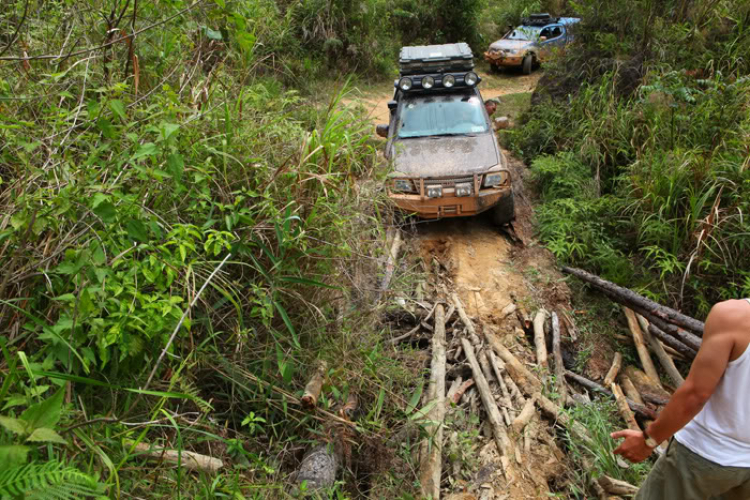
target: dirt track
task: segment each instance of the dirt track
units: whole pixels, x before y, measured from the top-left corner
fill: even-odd
[[[456,292],[480,332],[487,330],[497,334],[520,358],[534,362],[533,349],[523,329],[525,316],[544,306],[547,310],[569,311],[570,294],[558,271],[553,256],[534,240],[533,201],[524,188],[527,168],[505,151],[513,178],[517,220],[514,225],[519,241],[514,241],[484,217],[450,219],[432,222],[417,222],[407,229],[408,251],[421,257],[425,268],[432,270],[427,288],[432,290],[433,300],[446,300],[444,292]],[[471,470],[442,483],[444,498],[467,500],[476,499],[527,499],[544,498],[564,487],[570,463],[556,443],[554,429],[537,415],[528,427],[525,435],[512,437],[520,451],[512,465],[513,480],[506,479],[492,434],[485,425],[480,425],[480,439],[471,447]],[[484,99],[532,91],[540,75],[523,76],[512,74],[483,75],[484,81],[480,88]],[[387,102],[393,94],[388,87],[362,96],[357,102],[366,108],[373,123],[386,123],[388,119]],[[481,415],[483,411],[475,393],[453,410],[454,416],[449,418],[462,421],[455,412]],[[462,334],[461,328],[454,323],[450,342],[455,347]],[[464,423],[451,425],[447,431],[470,432],[471,425]],[[504,316],[501,311],[514,303],[518,312]]]

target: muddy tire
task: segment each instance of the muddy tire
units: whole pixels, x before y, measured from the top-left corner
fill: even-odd
[[[534,60],[533,56],[530,54],[524,57],[522,64],[522,68],[523,74],[528,75],[532,73],[534,65]]]
[[[494,206],[491,210],[492,219],[495,224],[499,226],[512,222],[515,218],[514,203],[514,198],[512,192],[510,195],[502,198],[497,205]]]

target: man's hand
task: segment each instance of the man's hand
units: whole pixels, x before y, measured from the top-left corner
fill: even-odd
[[[614,439],[626,438],[614,451],[615,454],[621,455],[628,460],[634,463],[638,463],[643,461],[653,452],[653,448],[649,447],[646,443],[644,433],[640,431],[632,430],[623,430],[613,433],[609,436]]]

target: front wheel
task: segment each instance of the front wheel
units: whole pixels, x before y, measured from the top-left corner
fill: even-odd
[[[530,54],[524,57],[522,64],[522,68],[523,74],[528,75],[530,75],[532,72],[534,64],[534,60],[533,56]]]
[[[502,198],[492,209],[492,217],[493,221],[496,225],[501,226],[510,223],[515,219],[514,202],[513,192]]]

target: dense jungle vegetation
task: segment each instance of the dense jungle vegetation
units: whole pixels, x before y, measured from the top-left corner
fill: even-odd
[[[645,1],[631,2],[569,2],[582,19],[575,47],[547,68],[521,129],[508,134],[509,144],[530,162],[544,199],[539,211],[541,237],[560,259],[587,267],[617,282],[632,286],[702,317],[717,300],[750,296],[750,220],[747,216],[750,205],[750,113],[750,4],[743,1]]]
[[[529,161],[543,197],[539,213],[541,237],[558,257],[598,271],[607,277],[703,312],[717,299],[750,294],[749,60],[750,4],[740,0],[547,1],[435,0],[5,0],[0,11],[0,487],[0,497],[72,498],[76,496],[226,498],[280,498],[304,450],[329,429],[294,404],[317,361],[328,360],[330,386],[319,406],[333,412],[355,392],[361,399],[361,446],[377,448],[407,416],[391,407],[391,399],[409,400],[404,390],[411,375],[382,351],[376,322],[377,282],[390,210],[380,199],[378,161],[370,123],[342,104],[353,91],[352,81],[392,79],[400,45],[468,40],[478,52],[526,13],[541,10],[583,17],[575,46],[546,67],[542,85],[520,127],[504,136],[509,146]],[[139,445],[146,443],[224,457],[231,466],[210,475],[147,460]],[[385,493],[406,498],[414,489],[414,471],[383,471],[376,462],[358,465]],[[345,478],[335,494],[357,497],[357,478]]]

